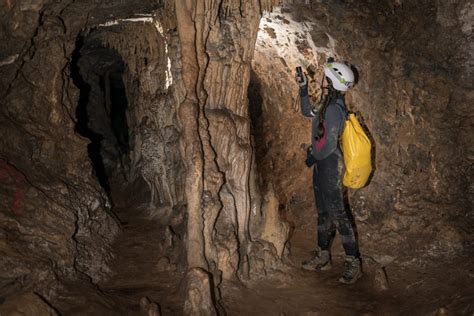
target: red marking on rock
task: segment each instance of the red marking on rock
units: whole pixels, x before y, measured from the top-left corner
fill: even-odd
[[[8,163],[0,159],[0,180],[9,177],[14,178],[15,182],[15,186],[12,203],[10,209],[12,213],[17,214],[21,214],[20,208],[20,204],[22,200],[24,193],[25,176],[21,173],[12,168]]]

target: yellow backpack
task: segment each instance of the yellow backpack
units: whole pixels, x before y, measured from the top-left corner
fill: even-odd
[[[363,129],[354,113],[349,113],[341,106],[346,114],[345,126],[340,139],[345,165],[345,173],[343,179],[343,183],[346,187],[356,189],[361,188],[366,185],[367,182],[372,171],[371,150],[371,144],[370,140]]]

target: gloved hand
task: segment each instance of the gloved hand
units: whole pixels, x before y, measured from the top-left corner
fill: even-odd
[[[304,71],[300,77],[297,73],[295,77],[296,81],[300,87],[301,88],[302,88],[306,87],[308,83],[306,73],[305,75]]]
[[[313,116],[317,116],[318,114],[321,110],[323,106],[322,103],[317,103],[315,104],[314,104],[312,109],[311,111],[313,115]]]
[[[315,161],[315,159],[312,154],[312,147],[311,145],[307,148],[306,157],[305,163],[308,168],[314,165]]]

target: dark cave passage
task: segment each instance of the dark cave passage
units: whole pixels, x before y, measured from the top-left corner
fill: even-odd
[[[100,184],[106,192],[110,192],[110,187],[100,151],[100,143],[102,139],[101,135],[92,131],[88,125],[89,118],[88,111],[88,106],[91,87],[87,82],[85,82],[80,72],[78,62],[81,57],[80,50],[83,45],[83,38],[81,35],[76,41],[76,48],[72,56],[70,65],[71,77],[73,82],[80,91],[79,98],[76,110],[76,118],[77,120],[75,128],[80,135],[86,137],[91,140],[90,144],[88,146],[88,154],[96,176]]]
[[[262,88],[260,80],[258,76],[255,71],[251,70],[249,84],[247,92],[247,96],[249,103],[249,113],[251,124],[251,128],[250,132],[253,138],[253,146],[255,151],[256,159],[256,163],[258,167],[262,163],[262,159],[268,151],[268,147],[270,147],[272,143],[265,143],[263,126],[264,122],[262,110],[262,107],[264,102],[262,94]],[[259,178],[265,183],[265,178]]]
[[[76,132],[89,139],[88,152],[95,174],[100,184],[109,195],[111,192],[110,178],[120,173],[125,179],[127,156],[130,150],[129,141],[129,131],[127,119],[128,100],[123,79],[125,64],[119,55],[111,49],[105,48],[96,39],[79,36],[76,42],[76,47],[72,56],[70,66],[72,81],[79,90],[79,98],[76,110]]]
[[[109,78],[110,101],[111,102],[110,113],[111,126],[117,141],[120,151],[124,154],[128,154],[130,149],[129,142],[129,129],[126,115],[128,107],[128,102],[124,83],[122,78],[123,70],[120,72],[116,72],[110,73]]]

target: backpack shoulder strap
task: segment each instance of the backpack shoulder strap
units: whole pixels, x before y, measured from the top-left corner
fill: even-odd
[[[336,105],[338,105],[344,115],[346,120],[348,119],[349,115],[349,113],[346,108],[342,100],[343,99],[338,98],[336,101]]]

